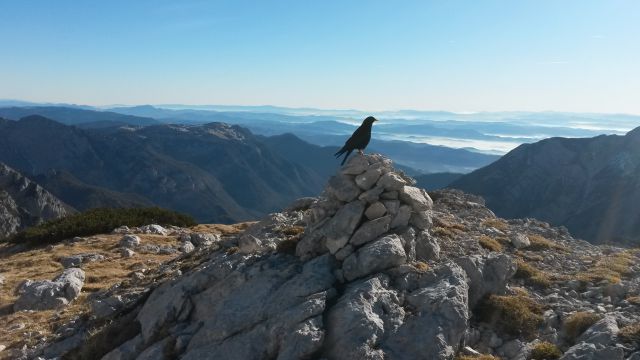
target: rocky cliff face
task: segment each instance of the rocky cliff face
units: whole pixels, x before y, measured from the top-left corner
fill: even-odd
[[[413,180],[392,168],[390,161],[378,155],[355,156],[330,181],[320,197],[300,199],[281,212],[272,214],[239,234],[210,238],[206,244],[159,266],[157,270],[91,295],[95,303],[116,305],[106,313],[93,311],[74,323],[76,332],[66,333],[55,343],[45,343],[28,350],[11,350],[15,357],[44,354],[49,358],[63,355],[67,358],[138,359],[315,359],[453,359],[458,356],[495,355],[503,359],[555,358],[574,359],[637,359],[640,340],[634,335],[634,326],[640,328],[640,279],[640,256],[637,251],[597,246],[573,239],[564,228],[555,228],[535,220],[501,220],[485,207],[481,198],[450,190],[429,193],[413,186]],[[180,235],[176,241],[193,241],[202,235]]]
[[[494,163],[460,178],[448,186],[485,197],[488,205],[497,215],[508,218],[532,217],[567,227],[574,235],[596,243],[640,244],[640,221],[637,216],[628,216],[639,212],[640,199],[640,127],[623,136],[616,135],[574,139],[553,138],[530,144],[521,145]]]
[[[33,226],[45,221],[62,217],[75,211],[38,185],[11,168],[0,162],[0,238],[13,234],[26,227]]]

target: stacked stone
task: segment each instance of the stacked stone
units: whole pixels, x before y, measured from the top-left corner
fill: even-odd
[[[330,179],[323,195],[311,206],[306,215],[307,231],[297,247],[297,255],[303,258],[308,258],[329,252],[338,260],[343,262],[344,279],[349,280],[417,259],[424,260],[436,257],[438,252],[437,245],[431,238],[428,231],[432,224],[431,213],[433,202],[425,190],[413,186],[415,181],[392,168],[391,161],[379,155],[355,155],[338,173]]]

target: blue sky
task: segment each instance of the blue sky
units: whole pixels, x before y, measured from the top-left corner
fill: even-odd
[[[352,108],[367,110],[413,109],[462,111],[543,110],[591,112],[640,113],[640,1],[626,0],[376,1],[136,1],[0,0],[0,98],[99,105],[161,103],[258,105],[267,104],[295,107]]]

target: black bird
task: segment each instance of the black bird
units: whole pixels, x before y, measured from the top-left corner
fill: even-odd
[[[364,150],[370,141],[371,137],[371,131],[373,122],[378,121],[373,116],[369,116],[364,120],[362,124],[359,128],[355,130],[351,137],[347,140],[344,146],[336,153],[334,155],[338,158],[346,152],[346,154],[341,164],[343,166],[352,151],[357,149],[360,154]]]

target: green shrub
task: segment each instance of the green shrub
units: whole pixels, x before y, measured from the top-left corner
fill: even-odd
[[[11,242],[20,243],[41,244],[52,243],[77,236],[89,236],[102,233],[107,233],[120,226],[136,227],[149,224],[170,225],[185,227],[193,226],[197,223],[189,216],[165,209],[155,207],[153,208],[96,208],[77,214],[43,223],[34,227],[28,228],[7,239]]]
[[[529,359],[534,360],[547,360],[556,359],[560,358],[563,354],[556,345],[548,342],[540,342],[535,345],[532,349],[530,354]]]

